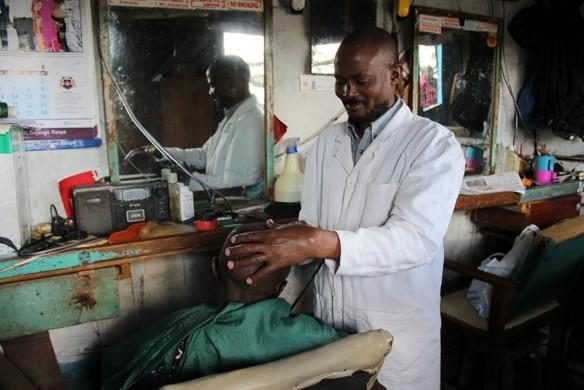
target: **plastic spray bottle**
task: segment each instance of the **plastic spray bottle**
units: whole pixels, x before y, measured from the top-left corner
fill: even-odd
[[[286,145],[286,153],[284,169],[281,175],[276,179],[275,186],[274,198],[276,202],[295,203],[300,202],[301,198],[304,176],[300,169],[297,143],[300,138],[290,138],[285,141]]]

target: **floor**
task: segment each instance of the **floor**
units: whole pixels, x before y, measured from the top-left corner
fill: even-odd
[[[444,332],[442,339],[442,390],[479,390],[483,388],[484,378],[484,357],[476,353],[469,353],[463,359],[464,343],[462,337]],[[584,390],[584,322],[573,322],[569,328],[562,368],[561,383],[552,384],[552,390]],[[517,356],[514,365],[513,390],[535,390],[544,389],[546,364],[545,360],[546,346],[546,340],[545,329],[541,329],[539,339],[535,340],[540,346],[535,353],[527,353],[523,356]],[[466,381],[461,373],[461,366],[464,359],[467,363],[468,369],[468,376]]]

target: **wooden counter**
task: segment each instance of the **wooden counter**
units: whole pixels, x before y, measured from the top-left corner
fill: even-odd
[[[49,254],[19,267],[0,273],[0,285],[17,282],[74,273],[117,266],[122,277],[131,261],[156,258],[187,252],[195,252],[218,251],[232,228],[228,227],[209,232],[200,232],[113,245],[106,245],[76,249],[56,254]],[[20,261],[24,258],[13,258],[0,261],[0,270]]]
[[[0,340],[29,335],[48,330],[120,316],[120,281],[132,278],[131,265],[134,261],[153,259],[145,265],[153,264],[165,257],[189,252],[197,253],[210,252],[217,254],[232,227],[224,227],[211,232],[201,232],[112,245],[105,245],[74,249],[56,254],[48,254],[23,265],[0,273]],[[487,210],[501,206],[528,204],[539,199],[553,198],[577,193],[580,183],[575,182],[567,184],[548,186],[527,190],[525,194],[501,193],[472,196],[460,195],[456,203],[456,210]],[[18,263],[23,258],[0,259],[0,270]]]
[[[48,254],[23,265],[0,273],[0,340],[7,340],[35,334],[53,329],[106,319],[120,317],[122,313],[120,290],[120,281],[140,279],[139,275],[132,275],[132,262],[146,260],[144,267],[154,264],[160,264],[160,260],[176,261],[176,254],[209,252],[217,254],[232,227],[228,227],[209,232],[201,232],[112,245],[104,245],[70,250],[56,254]],[[26,258],[0,259],[0,270],[10,266]],[[205,260],[207,256],[195,256],[192,261]]]
[[[126,272],[125,268],[131,261],[165,256],[188,252],[201,252],[217,250],[221,247],[232,226],[209,232],[201,232],[114,245],[105,245],[73,250],[46,256],[35,260],[28,264],[0,273],[0,285],[9,283],[80,272],[88,270],[117,266],[122,275]],[[523,194],[508,192],[478,195],[459,195],[455,207],[455,211],[461,211],[522,204],[539,200],[553,198],[577,193],[581,182],[568,182],[529,189]],[[14,258],[0,261],[0,270],[16,263],[22,259]]]

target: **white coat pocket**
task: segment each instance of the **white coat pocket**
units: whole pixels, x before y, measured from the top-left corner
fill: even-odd
[[[381,376],[390,376],[399,383],[411,383],[417,381],[422,377],[425,366],[424,351],[427,336],[424,327],[422,312],[420,310],[416,310],[404,313],[394,313],[364,310],[357,316],[357,327],[360,332],[371,329],[384,329],[390,332],[393,337],[393,343],[392,348],[389,354],[386,358],[382,371]]]
[[[367,227],[380,226],[386,223],[389,217],[393,202],[397,192],[398,187],[398,183],[388,183],[384,184],[374,183],[367,183],[365,198],[365,206],[360,227]]]

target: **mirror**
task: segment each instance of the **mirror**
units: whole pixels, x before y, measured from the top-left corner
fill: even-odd
[[[353,31],[365,26],[374,26],[376,21],[376,0],[319,0],[310,2],[311,48],[311,73],[316,74],[334,74],[334,58],[339,45],[343,38]]]
[[[264,17],[262,0],[250,0],[232,3],[248,9],[204,9],[206,2],[181,2],[183,9],[164,8],[163,3],[173,4],[178,2],[149,2],[154,6],[118,6],[119,0],[108,0],[108,5],[102,7],[101,26],[106,35],[102,39],[102,51],[107,65],[123,91],[124,96],[145,128],[165,147],[188,149],[205,147],[207,154],[200,165],[194,165],[193,158],[185,161],[202,181],[218,189],[233,188],[228,193],[263,197],[265,160],[264,79]],[[109,97],[106,88],[106,118],[113,143],[108,138],[111,165],[117,165],[120,175],[143,173],[159,173],[161,160],[142,147],[150,144],[131,121],[114,92]],[[233,77],[240,77],[241,72],[236,76],[221,74],[214,82],[215,94],[210,96],[210,83],[207,70],[216,59],[225,55],[239,56],[249,68],[249,81],[244,84],[257,102],[239,99],[227,104],[220,104],[217,89],[234,89]],[[244,106],[254,107],[254,124],[253,137],[246,137],[253,146],[254,154],[242,156],[224,145],[237,139],[237,131],[243,127],[239,118],[250,111],[241,112]],[[227,177],[228,168],[235,165],[243,172],[251,172],[248,182]],[[227,138],[228,129],[234,133]],[[239,151],[250,148],[240,146]],[[210,7],[217,4],[208,1]]]
[[[496,122],[496,111],[498,103],[498,67],[501,44],[502,27],[499,19],[444,10],[416,7],[415,14],[413,91],[412,98],[412,111],[448,127],[455,134],[466,150],[467,164],[467,173],[479,173],[490,169],[493,153],[492,141]]]

